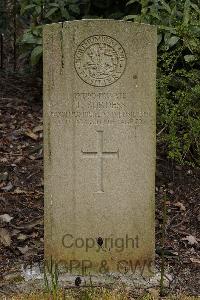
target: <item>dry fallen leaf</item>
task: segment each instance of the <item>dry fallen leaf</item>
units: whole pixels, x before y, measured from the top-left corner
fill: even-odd
[[[11,236],[15,236],[19,234],[20,232],[20,230],[15,229],[13,230],[12,231]]]
[[[34,160],[36,160],[36,157],[32,155],[31,156],[30,154],[29,159]]]
[[[32,238],[34,238],[38,237],[38,232],[33,232],[31,235]]]
[[[192,258],[190,258],[190,261],[197,264],[200,264],[200,259]]]
[[[4,163],[8,162],[8,159],[6,158],[2,158],[1,157],[0,162]]]
[[[2,173],[0,173],[0,181],[6,181],[8,178],[8,173],[6,172]]]
[[[184,205],[180,202],[178,202],[173,205],[179,208],[180,208],[181,211],[186,211],[186,209]]]
[[[8,230],[4,228],[0,228],[0,243],[2,243],[5,247],[9,247],[11,244],[11,238],[10,234]]]
[[[16,159],[15,159],[14,163],[16,164],[21,162],[24,158],[21,156],[20,156]]]
[[[18,187],[14,190],[14,193],[18,194],[22,194],[27,192],[23,190],[22,190]]]
[[[200,223],[200,212],[197,217],[197,219]]]
[[[11,182],[9,182],[6,186],[1,188],[3,191],[7,192],[11,190],[12,190],[13,186]]]
[[[31,131],[31,130],[27,130],[29,131],[24,132],[24,135],[31,138],[32,139],[36,141],[38,139],[38,135]]]
[[[25,230],[23,229],[30,230],[36,226],[39,225],[43,225],[44,222],[42,218],[38,218],[40,219],[36,219],[32,221],[20,226],[16,226],[12,225],[13,228],[20,230]]]
[[[158,290],[154,288],[149,288],[148,291],[151,296],[156,299],[159,297],[159,290]]]
[[[37,127],[33,128],[33,133],[35,133],[43,131],[43,126],[42,125],[38,125],[40,126],[35,126]]]
[[[7,214],[2,214],[4,215],[0,215],[0,220],[3,222],[8,223],[14,218],[12,217],[11,216]]]
[[[27,245],[23,247],[17,247],[19,251],[23,254],[25,254],[29,249],[29,247]]]
[[[189,245],[199,244],[198,243],[198,242],[194,236],[190,235],[187,235],[189,236],[185,236],[187,237],[182,239],[183,240],[188,241]]]
[[[27,235],[20,233],[17,237],[18,240],[22,240],[23,241],[27,239]]]

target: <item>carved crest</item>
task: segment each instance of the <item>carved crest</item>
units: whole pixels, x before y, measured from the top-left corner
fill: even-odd
[[[92,36],[83,41],[78,47],[75,54],[75,67],[78,74],[81,79],[85,82],[91,85],[98,86],[105,86],[109,85],[113,83],[120,78],[123,73],[125,69],[126,63],[126,58],[124,50],[118,41],[108,36],[102,35]]]

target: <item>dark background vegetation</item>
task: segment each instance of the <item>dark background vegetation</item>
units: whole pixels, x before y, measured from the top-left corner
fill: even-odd
[[[164,252],[166,272],[173,275],[170,281],[170,292],[180,292],[184,291],[190,294],[199,294],[200,236],[200,213],[199,209],[200,189],[200,77],[200,0],[192,0],[89,0],[0,0],[0,154],[0,293],[1,291],[1,278],[3,282],[3,293],[12,288],[12,272],[16,273],[16,264],[27,264],[43,261],[43,160],[42,93],[42,25],[54,22],[86,18],[101,18],[120,19],[157,25],[158,29],[157,103],[157,158],[156,183],[156,266],[162,270],[162,262],[161,258]],[[162,225],[166,206],[166,222],[164,231]]]
[[[11,46],[11,50],[6,50],[13,52],[13,61],[15,71],[18,63],[18,72],[22,73],[26,72],[36,71],[36,77],[42,77],[42,25],[48,23],[86,18],[98,18],[121,19],[137,22],[153,24],[158,26],[158,57],[157,80],[157,138],[160,155],[166,155],[181,164],[187,164],[200,165],[200,65],[199,61],[200,53],[200,0],[92,0],[1,0],[0,7],[0,32],[4,34],[4,38]]]

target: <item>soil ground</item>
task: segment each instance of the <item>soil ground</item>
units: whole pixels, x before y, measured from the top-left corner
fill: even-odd
[[[0,75],[0,151],[0,215],[7,215],[6,220],[0,219],[1,242],[0,247],[0,273],[1,287],[5,286],[5,277],[14,272],[17,265],[24,263],[43,262],[43,147],[41,80],[36,81],[29,76],[23,77],[2,73]],[[163,146],[158,145],[157,154],[156,189],[156,264],[159,269],[161,265],[161,250],[163,211],[163,204],[166,194],[167,218],[165,232],[165,243],[164,250],[166,271],[172,275],[170,286],[170,293],[184,292],[190,295],[198,295],[200,279],[200,197],[200,169],[193,167],[181,166],[166,158]]]

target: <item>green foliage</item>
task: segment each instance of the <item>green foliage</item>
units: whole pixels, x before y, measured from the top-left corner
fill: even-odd
[[[200,69],[199,61],[200,53],[200,4],[199,0],[100,0],[54,0],[50,1],[42,0],[21,0],[21,13],[28,21],[29,27],[21,39],[21,44],[24,51],[30,56],[32,65],[36,64],[41,60],[42,54],[42,24],[61,21],[88,18],[107,18],[128,20],[156,25],[158,29],[158,51],[157,94],[157,113],[158,143],[164,146],[169,157],[174,159],[180,163],[195,163],[200,164]]]
[[[1,0],[0,3],[0,34],[5,32],[5,31],[7,27],[6,9],[6,4],[5,0]]]
[[[200,51],[199,45],[200,39],[200,30],[199,23],[200,11],[196,3],[187,0],[182,2],[170,1],[167,9],[174,17],[169,17],[167,22],[165,15],[165,25],[159,25],[158,35],[160,36],[158,50],[157,92],[157,110],[158,114],[157,118],[158,130],[161,134],[158,133],[158,142],[163,143],[167,146],[167,152],[169,157],[174,159],[182,164],[187,163],[195,163],[200,165],[200,63],[199,65]]]
[[[163,142],[168,146],[168,157],[175,159],[180,163],[193,162],[200,164],[200,73],[199,69],[195,69],[187,70],[182,68],[174,70],[167,74],[160,72],[158,74],[157,96],[158,128],[163,132],[160,137],[158,133],[158,141]],[[164,60],[170,61],[175,56],[169,57],[165,55],[160,57],[160,63]]]
[[[42,57],[42,26],[40,25],[36,26],[32,25],[30,28],[25,31],[21,39],[20,38],[20,42],[23,46],[24,57],[25,56],[30,55],[31,63],[33,65],[37,64],[40,60]]]

